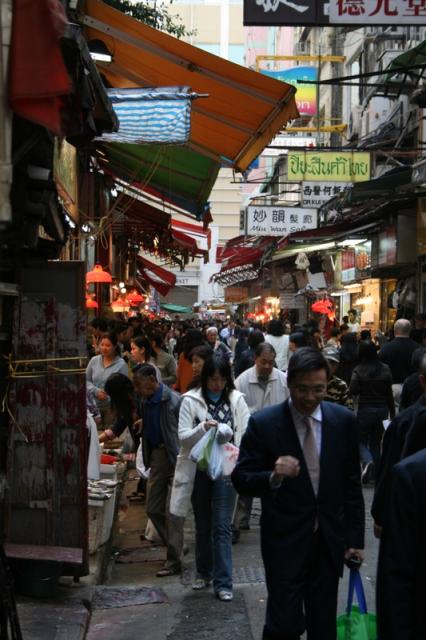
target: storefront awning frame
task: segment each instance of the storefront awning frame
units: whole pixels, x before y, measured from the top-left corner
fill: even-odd
[[[221,161],[227,160],[236,170],[244,171],[276,134],[292,119],[299,117],[294,97],[296,89],[289,85],[228,61],[152,28],[114,9],[98,0],[86,0],[80,21],[84,25],[88,39],[102,39],[113,55],[112,64],[102,65],[102,71],[112,86],[116,88],[127,86],[131,83],[139,87],[170,85],[190,86],[193,91],[210,96],[198,102],[193,113],[190,144],[192,149]]]

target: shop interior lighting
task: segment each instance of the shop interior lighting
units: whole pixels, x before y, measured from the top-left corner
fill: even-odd
[[[361,291],[362,289],[362,285],[359,283],[352,283],[354,284],[349,284],[344,287],[347,293],[348,290],[356,290]]]
[[[354,247],[360,244],[367,242],[367,239],[364,238],[360,239],[359,238],[355,239],[350,239],[350,238],[338,243],[338,246],[343,247]]]
[[[112,63],[112,55],[103,41],[98,39],[90,40],[88,44],[91,58],[96,61],[108,63]]]

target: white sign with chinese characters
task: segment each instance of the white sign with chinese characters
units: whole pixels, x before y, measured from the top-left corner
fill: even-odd
[[[301,193],[302,195],[302,207],[309,207],[318,208],[320,207],[331,199],[343,193],[347,188],[351,186],[351,183],[343,182],[317,182],[303,181]]]
[[[308,229],[313,229],[317,227],[317,211],[311,208],[289,207],[285,207],[269,205],[250,205],[247,207],[246,220],[246,231],[247,235],[260,236],[285,236],[289,234]]]
[[[329,18],[330,24],[349,24],[380,25],[388,24],[399,25],[403,24],[418,25],[426,24],[426,0],[330,0],[329,7]]]

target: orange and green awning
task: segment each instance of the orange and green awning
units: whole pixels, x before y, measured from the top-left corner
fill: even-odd
[[[112,63],[98,63],[98,67],[113,88],[177,86],[190,87],[193,92],[208,96],[194,101],[191,113],[191,133],[187,148],[218,163],[226,163],[240,171],[245,171],[275,135],[284,128],[289,120],[299,117],[294,97],[295,88],[289,85],[211,54],[146,25],[118,11],[98,0],[86,0],[84,13],[81,17],[87,41],[102,40],[112,55]]]

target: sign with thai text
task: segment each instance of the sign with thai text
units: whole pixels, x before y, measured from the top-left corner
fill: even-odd
[[[382,25],[389,24],[397,26],[402,24],[413,25],[419,25],[426,24],[426,0],[330,0],[329,5],[329,16],[330,24],[339,24]]]
[[[308,207],[319,208],[331,199],[338,196],[351,186],[351,183],[345,182],[320,182],[316,181],[308,182],[304,181],[302,184],[302,188],[301,192],[302,196],[302,207]]]
[[[316,151],[296,152],[292,151],[288,153],[288,181],[312,181],[349,182],[362,182],[370,179],[370,154],[367,152],[320,152]]]
[[[244,0],[244,14],[243,21],[244,25],[283,25],[298,26],[307,25],[328,24],[328,0]]]
[[[246,224],[246,231],[247,235],[260,236],[285,236],[289,234],[308,229],[313,229],[317,227],[317,211],[314,209],[295,207],[284,207],[269,205],[250,205],[247,207]]]

